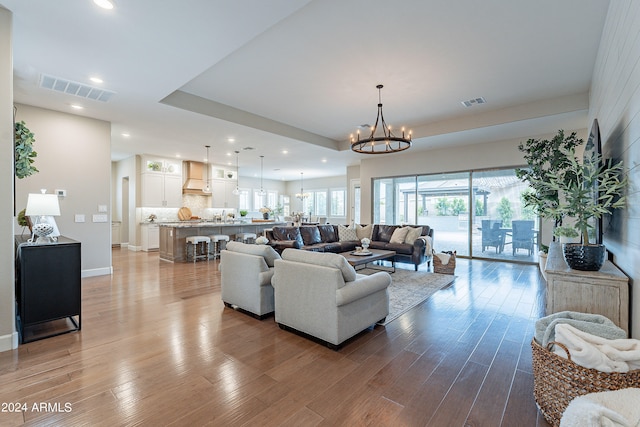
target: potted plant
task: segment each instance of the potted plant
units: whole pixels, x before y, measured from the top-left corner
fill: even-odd
[[[272,210],[266,206],[259,209],[259,210],[263,215],[263,219],[268,220],[269,218],[269,214],[270,214]]]
[[[541,139],[530,139],[518,146],[519,150],[525,153],[524,158],[527,163],[528,168],[519,168],[515,170],[517,178],[528,184],[533,191],[522,192],[522,197],[525,208],[531,208],[541,219],[554,219],[554,226],[561,226],[563,217],[557,209],[559,202],[559,193],[545,184],[546,178],[549,174],[566,176],[565,172],[571,165],[566,152],[582,144],[583,140],[576,137],[575,131],[565,137],[563,129],[559,131],[551,140]]]
[[[550,210],[552,214],[560,217],[569,216],[575,219],[574,227],[578,230],[581,236],[581,243],[567,243],[563,245],[564,257],[570,267],[579,270],[596,271],[601,268],[605,260],[606,251],[604,245],[598,244],[590,244],[589,233],[593,228],[591,220],[600,218],[605,214],[611,214],[613,210],[624,207],[626,200],[623,194],[628,182],[622,161],[613,164],[611,160],[603,162],[600,155],[595,155],[593,160],[581,163],[576,159],[574,148],[565,152],[570,165],[558,174],[550,173],[542,179],[536,180],[536,184],[544,190],[558,192],[561,196],[558,205]],[[594,195],[594,188],[598,189]]]
[[[248,211],[246,210],[240,210],[239,213],[242,218],[246,217],[248,213]]]
[[[554,229],[554,236],[558,237],[561,243],[574,243],[576,238],[580,237],[580,235],[576,229],[572,226],[559,226]]]

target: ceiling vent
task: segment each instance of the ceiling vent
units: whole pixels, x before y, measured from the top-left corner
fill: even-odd
[[[108,102],[115,92],[96,87],[93,87],[85,84],[64,79],[44,74],[40,74],[40,78],[39,87],[88,99],[104,102]]]
[[[461,101],[462,104],[466,107],[470,107],[474,105],[486,104],[486,100],[482,97],[478,97],[480,98],[474,98],[467,101]]]

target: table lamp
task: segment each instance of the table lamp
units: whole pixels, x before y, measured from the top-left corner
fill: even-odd
[[[35,222],[32,227],[32,237],[29,242],[38,244],[49,243],[53,241],[49,235],[54,231],[53,225],[47,222],[47,216],[60,216],[60,210],[58,196],[54,194],[45,194],[47,190],[41,190],[42,194],[33,193],[29,193],[25,215],[36,218]],[[37,240],[33,239],[37,236]]]

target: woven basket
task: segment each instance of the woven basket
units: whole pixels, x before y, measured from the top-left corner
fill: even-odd
[[[537,405],[547,422],[554,426],[559,426],[562,415],[565,409],[574,398],[590,393],[596,392],[616,390],[632,387],[640,387],[640,369],[624,373],[609,373],[583,367],[572,362],[569,351],[563,344],[555,342],[549,344],[549,348],[554,344],[560,346],[567,354],[568,360],[539,345],[534,339],[531,343],[532,349],[532,361],[534,380],[534,397]]]
[[[433,251],[432,261],[433,263],[433,269],[434,273],[446,274],[455,275],[456,257],[456,251],[450,252],[446,252],[451,255],[449,262],[445,265],[443,265],[439,258],[436,255],[435,251]]]

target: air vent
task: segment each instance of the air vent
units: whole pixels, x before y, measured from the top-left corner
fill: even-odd
[[[474,105],[485,104],[486,102],[486,100],[482,97],[478,97],[480,98],[474,98],[467,101],[461,101],[462,104],[466,107],[470,107]]]
[[[244,146],[243,150],[253,150],[256,148],[249,146],[245,147]]]
[[[43,88],[80,97],[103,102],[108,102],[115,92],[64,79],[48,75],[41,74],[40,79],[39,86]]]

